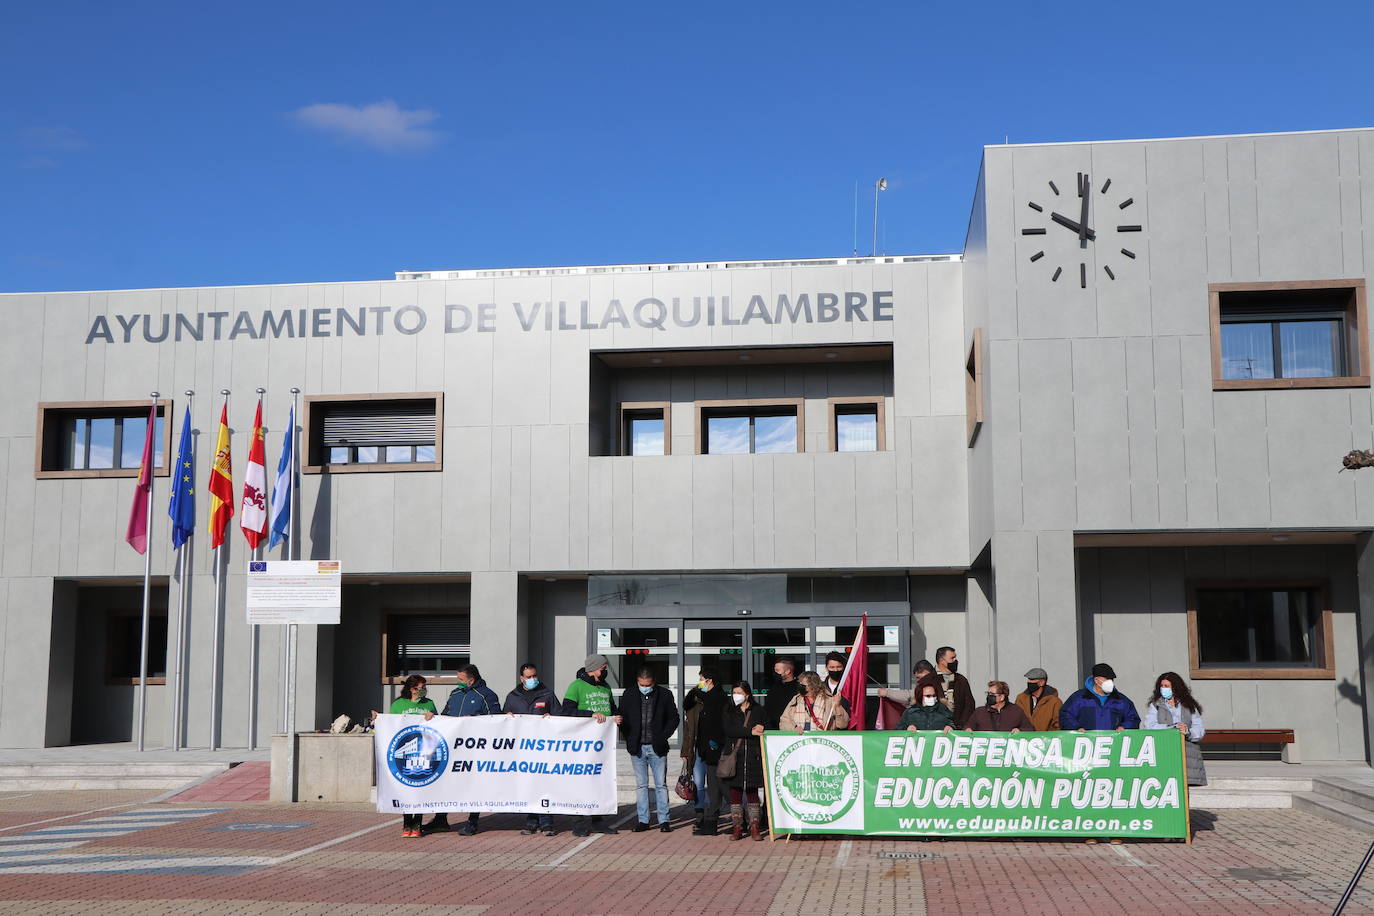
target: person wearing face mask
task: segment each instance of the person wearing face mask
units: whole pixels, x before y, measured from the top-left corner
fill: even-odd
[[[823,684],[826,693],[831,696],[838,697],[846,713],[851,713],[849,701],[838,694],[840,682],[849,659],[844,653],[837,651],[832,651],[827,654],[825,662],[825,677]]]
[[[732,820],[731,840],[738,840],[743,837],[745,826],[744,817],[747,813],[749,835],[755,840],[764,840],[760,814],[759,790],[763,785],[763,766],[761,737],[765,730],[765,712],[755,701],[751,686],[747,681],[740,681],[733,686],[730,706],[726,707],[723,720],[724,734],[730,745],[726,749],[729,753],[721,758],[722,765],[732,757],[733,773],[721,778],[730,793]]]
[[[814,672],[806,671],[799,677],[800,687],[799,693],[784,710],[780,718],[780,729],[793,731],[798,734],[808,731],[839,731],[847,729],[849,724],[849,715],[838,697],[827,692],[820,676]]]
[[[501,714],[500,698],[485,684],[476,665],[468,664],[458,670],[454,690],[450,693],[442,714],[446,716],[458,717]],[[447,832],[450,828],[446,811],[435,815],[423,829],[427,832]],[[477,832],[479,817],[478,812],[471,812],[466,823],[459,828],[460,835],[471,836]]]
[[[436,714],[436,707],[433,701],[427,697],[427,680],[421,675],[412,675],[407,677],[402,687],[401,694],[391,704],[388,710],[389,714],[422,715],[426,721],[430,719]],[[419,838],[422,834],[421,822],[423,814],[403,814],[403,838]],[[372,710],[372,719],[376,718],[378,711]]]
[[[1144,729],[1177,729],[1185,738],[1186,775],[1188,786],[1206,786],[1207,780],[1200,744],[1205,732],[1202,716],[1202,707],[1194,698],[1187,684],[1181,676],[1174,672],[1165,672],[1157,677],[1154,691],[1147,702],[1143,725]]]
[[[992,681],[987,684],[986,705],[978,708],[974,711],[968,722],[968,730],[982,732],[1006,732],[1015,733],[1035,730],[1023,712],[1017,705],[1009,703],[1010,688],[1005,682]]]
[[[704,667],[699,670],[699,683],[686,694],[683,709],[691,716],[694,712],[695,730],[692,737],[697,766],[696,775],[698,791],[698,802],[702,802],[698,820],[693,829],[693,835],[715,835],[718,830],[718,819],[724,796],[723,788],[715,770],[726,740],[723,729],[723,715],[727,700],[716,684],[717,673],[714,668]]]
[[[957,673],[959,664],[956,650],[949,646],[943,646],[937,649],[935,657],[936,673],[941,679],[944,690],[944,702],[950,709],[956,728],[965,729],[976,705],[969,682],[965,676]]]
[[[586,657],[574,680],[565,691],[562,710],[563,716],[590,717],[600,724],[611,718],[617,726],[622,723],[611,689],[606,683],[609,670],[609,659],[604,655],[595,653]],[[585,837],[595,828],[606,834],[614,834],[618,832],[613,825],[603,825],[603,815],[580,816],[572,830],[575,836]]]
[[[519,667],[516,687],[506,696],[503,710],[508,716],[528,715],[545,717],[561,714],[560,702],[553,690],[540,680],[537,666],[530,661]],[[545,836],[556,836],[552,815],[529,813],[521,835],[533,835],[542,830]]]
[[[653,669],[642,666],[637,673],[637,690],[626,691],[620,702],[621,730],[636,778],[638,821],[632,832],[643,832],[650,829],[650,776],[653,780],[657,806],[657,822],[661,832],[671,832],[666,768],[670,737],[678,730],[680,718],[672,693],[666,688],[656,684]]]
[[[953,729],[954,723],[948,706],[942,702],[944,689],[938,675],[929,672],[919,680],[912,694],[914,702],[906,708],[898,722],[898,728],[910,731],[942,731],[948,735]]]
[[[1016,704],[1029,719],[1034,730],[1039,731],[1060,731],[1060,713],[1063,703],[1054,687],[1048,685],[1048,674],[1043,668],[1036,667],[1028,670],[1025,676],[1027,680],[1026,690],[1017,696]]]
[[[1141,721],[1133,702],[1115,688],[1115,672],[1109,664],[1097,663],[1093,668],[1082,689],[1075,691],[1063,705],[1060,711],[1060,728],[1066,731],[1139,729]]]
[[[913,690],[909,691],[898,688],[879,688],[877,692],[879,697],[886,698],[905,707],[915,702],[918,695],[915,688],[925,676],[934,673],[935,669],[933,664],[927,659],[921,659],[916,662],[913,668],[912,675]]]

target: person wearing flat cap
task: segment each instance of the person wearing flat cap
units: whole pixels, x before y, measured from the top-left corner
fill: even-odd
[[[611,718],[617,726],[622,725],[622,717],[617,714],[616,705],[610,688],[606,683],[609,661],[604,654],[591,654],[585,660],[575,679],[565,692],[562,707],[562,716],[590,717],[599,723]],[[574,835],[586,837],[594,828],[611,835],[618,832],[614,826],[603,824],[601,815],[579,816],[573,830]]]
[[[1063,705],[1059,713],[1060,729],[1067,731],[1082,731],[1093,730],[1108,731],[1140,728],[1141,721],[1133,702],[1123,694],[1115,689],[1115,672],[1109,664],[1099,663],[1094,666],[1082,689],[1075,691]]]
[[[1060,713],[1063,703],[1056,688],[1049,685],[1047,672],[1043,668],[1035,667],[1028,670],[1025,675],[1027,683],[1025,691],[1017,695],[1015,702],[1030,721],[1036,731],[1060,731]]]

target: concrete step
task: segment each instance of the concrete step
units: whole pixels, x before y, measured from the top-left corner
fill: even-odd
[[[1292,807],[1293,792],[1285,791],[1257,791],[1220,789],[1208,786],[1189,788],[1189,806],[1193,809],[1213,810],[1226,809],[1284,809]]]
[[[1315,793],[1374,813],[1374,786],[1342,777],[1321,777],[1313,780]]]
[[[1265,776],[1221,777],[1214,776],[1208,772],[1208,786],[1200,788],[1226,792],[1280,792],[1285,793],[1314,791],[1314,781],[1312,777]]]
[[[71,791],[90,790],[107,791],[128,789],[147,790],[170,790],[182,787],[228,770],[228,763],[174,763],[150,762],[146,763],[37,764],[0,764],[0,792],[27,791]]]
[[[1333,797],[1313,792],[1314,793],[1298,793],[1293,796],[1292,805],[1294,809],[1314,814],[1345,826],[1374,834],[1374,811],[1341,801]]]

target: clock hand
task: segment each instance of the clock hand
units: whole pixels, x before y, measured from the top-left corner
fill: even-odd
[[[1089,179],[1088,174],[1083,174],[1080,179],[1080,194],[1082,199],[1079,232],[1080,242],[1086,241],[1088,236],[1088,221],[1090,196]]]
[[[1086,237],[1086,239],[1095,241],[1095,231],[1090,229],[1086,229],[1086,235],[1082,236],[1083,229],[1082,225],[1056,212],[1051,212],[1051,219],[1055,222],[1063,226],[1076,233],[1080,233],[1080,237]]]

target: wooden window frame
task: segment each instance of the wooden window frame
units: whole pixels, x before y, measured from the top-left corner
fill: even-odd
[[[1215,283],[1208,285],[1213,390],[1253,390],[1370,387],[1370,351],[1368,337],[1366,284],[1364,278],[1332,279],[1333,280]],[[1269,292],[1286,290],[1350,290],[1350,296],[1346,306],[1347,368],[1354,365],[1355,375],[1325,378],[1224,379],[1221,352],[1221,315],[1223,294],[1237,292]]]
[[[390,620],[394,617],[420,615],[439,616],[465,613],[469,614],[471,628],[471,607],[459,608],[448,607],[444,608],[381,608],[379,616],[379,624],[380,628],[379,643],[381,651],[379,672],[381,676],[381,686],[403,685],[408,676],[387,676],[390,644]],[[459,683],[457,677],[444,677],[423,675],[427,684],[452,685]],[[468,663],[472,663],[471,651]]]
[[[431,471],[443,471],[443,444],[444,422],[443,392],[411,392],[404,393],[349,394],[331,395],[308,395],[303,398],[302,425],[302,450],[307,461],[313,450],[314,405],[376,401],[433,401],[435,414],[435,460],[431,462],[417,462],[354,464],[304,463],[301,468],[303,474],[387,473]]]
[[[128,411],[131,416],[139,409],[146,411],[153,403],[148,399],[135,400],[50,402],[40,402],[37,406],[37,423],[35,447],[35,479],[48,479],[137,478],[140,472],[140,468],[122,468],[59,470],[43,469],[44,447],[48,435],[49,411],[53,414],[52,420],[56,420],[59,414],[71,414],[82,415],[83,411]],[[173,399],[160,399],[156,402],[164,422],[162,441],[163,464],[154,469],[154,477],[169,477],[171,461],[175,458],[171,455],[173,406]]]
[[[887,450],[885,422],[885,397],[845,396],[847,397],[832,397],[827,400],[828,443],[830,452],[838,452],[837,407],[852,405],[870,405],[876,407],[877,443],[876,451],[881,452]],[[858,454],[862,452],[847,452],[844,454]]]
[[[106,611],[105,654],[106,658],[105,681],[106,686],[138,686],[142,680],[139,676],[121,677],[113,675],[114,663],[114,646],[110,636],[109,620],[114,618],[125,619],[142,619],[142,609],[117,608]],[[149,617],[150,627],[154,618],[162,617],[170,629],[170,617],[165,609],[150,609]],[[148,686],[166,685],[166,677],[149,676],[146,681]],[[171,654],[170,631],[168,628],[167,653]]]
[[[1335,649],[1333,639],[1333,614],[1329,598],[1329,582],[1323,579],[1225,579],[1191,581],[1187,583],[1187,622],[1190,677],[1194,679],[1231,680],[1262,679],[1335,680]],[[1307,667],[1201,667],[1197,618],[1198,590],[1223,588],[1238,589],[1316,589],[1321,610],[1317,628],[1321,666]]]
[[[617,454],[623,457],[663,457],[661,456],[634,456],[630,454],[626,425],[627,421],[632,418],[628,414],[661,410],[664,426],[664,447],[663,456],[672,455],[671,440],[671,417],[672,403],[665,401],[646,401],[644,402],[623,402],[619,405],[618,416],[618,436],[619,440]]]
[[[723,409],[738,409],[742,411],[749,411],[773,408],[795,407],[797,420],[797,445],[796,454],[805,453],[805,398],[759,398],[757,399],[736,399],[696,401],[694,405],[695,425],[695,454],[700,455],[710,454],[703,451],[706,429],[702,412]],[[751,452],[747,454],[759,454]]]
[[[984,378],[983,333],[982,328],[975,328],[973,333],[966,360],[966,431],[967,447],[972,448],[978,436],[985,419],[984,406]]]

